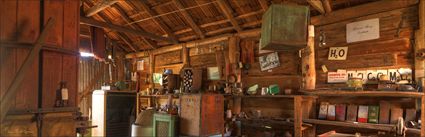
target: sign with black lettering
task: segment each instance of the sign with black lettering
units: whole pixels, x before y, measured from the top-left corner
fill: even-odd
[[[348,49],[348,47],[330,47],[329,51],[328,60],[346,60]]]
[[[350,23],[346,25],[346,37],[347,43],[355,42],[360,41],[370,40],[374,39],[378,39],[380,35],[379,32],[379,18],[374,18],[376,19],[372,19],[361,21]]]

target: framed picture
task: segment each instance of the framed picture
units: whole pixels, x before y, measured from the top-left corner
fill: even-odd
[[[275,53],[271,53],[267,55],[261,56],[260,55],[259,60],[261,71],[269,70],[270,69],[280,66],[279,57],[277,52],[273,52]]]
[[[162,74],[160,73],[153,73],[153,83],[156,83],[162,85]]]
[[[144,60],[141,60],[137,61],[137,71],[143,71],[144,69]]]
[[[220,76],[219,69],[218,67],[209,67],[207,68],[208,78],[210,80],[220,80]]]

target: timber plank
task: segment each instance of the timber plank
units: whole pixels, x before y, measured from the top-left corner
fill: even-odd
[[[332,12],[326,15],[322,15],[314,17],[310,20],[313,25],[319,26],[333,23],[338,22],[349,19],[354,18],[362,17],[363,16],[388,11],[405,7],[413,5],[418,3],[418,0],[407,0],[397,1],[399,0],[391,1],[390,1],[383,0],[379,1],[368,4],[361,5],[345,9]]]
[[[348,46],[348,52],[347,56],[354,56],[358,55],[375,54],[385,53],[402,52],[408,52],[412,49],[411,45],[410,40],[409,38],[399,38],[401,39],[397,39],[382,41],[378,41],[363,43],[350,44],[346,45],[340,45],[343,46]],[[324,48],[326,49],[321,49],[316,51],[317,56],[315,57],[320,58],[328,58],[329,48]]]
[[[39,17],[39,13],[34,13],[34,11],[39,11],[40,7],[40,1],[18,1],[17,12],[18,29],[20,34],[18,38],[18,42],[23,42],[34,43],[39,34],[39,22],[40,24]],[[28,71],[30,71],[24,79],[19,91],[18,91],[16,96],[14,109],[20,110],[25,109],[36,109],[38,106],[38,94],[37,96],[38,90],[38,58],[32,64],[32,69]],[[29,49],[17,49],[17,68],[20,68],[23,62],[24,62],[30,51]]]
[[[178,51],[174,51],[161,54],[156,55],[155,58],[156,64],[155,62],[156,67],[159,66],[174,64],[181,63],[183,62],[182,57],[182,50],[176,50]]]
[[[58,47],[62,47],[63,41],[63,18],[64,20],[63,11],[64,8],[63,1],[53,0],[45,0],[44,3],[44,23],[47,23],[47,20],[50,18],[54,18],[55,20],[54,26],[53,27],[51,31],[49,32],[45,43],[60,46]]]
[[[258,59],[259,57],[256,56],[255,59],[255,63],[253,63],[251,64],[251,68],[246,71],[245,74],[245,75],[250,76],[264,76],[283,75],[294,75],[298,74],[299,62],[298,57],[296,54],[288,52],[279,52],[279,58],[280,66],[271,69],[266,71],[261,71],[260,65]]]
[[[17,37],[16,36],[17,20],[16,15],[17,17],[17,1],[0,1],[2,2],[0,6],[5,6],[0,9],[0,29],[3,31],[0,31],[0,41],[16,41]],[[16,65],[16,55],[17,57],[16,49],[6,48],[3,47],[6,45],[1,45],[2,49],[0,53],[0,59],[2,64],[0,64],[0,79],[2,79],[0,85],[0,97],[3,97],[6,92],[7,88],[12,84],[10,78],[12,78],[15,76],[17,68]]]
[[[390,54],[387,53],[383,54],[373,54],[369,55],[351,56],[347,56],[347,60],[340,60],[336,61],[328,60],[327,58],[323,58],[317,59],[317,62],[318,66],[316,67],[321,67],[321,65],[326,65],[326,67],[330,70],[342,69],[353,68],[363,68],[374,67],[391,66],[395,66],[397,63],[397,56],[394,54]]]
[[[75,0],[64,0],[63,2],[64,6],[63,13],[64,11],[63,17],[64,15],[63,29],[64,33],[63,34],[63,48],[75,51],[78,51],[79,45],[78,39],[79,31],[79,1]]]
[[[78,84],[77,81],[78,67],[78,57],[69,55],[62,55],[63,57],[62,63],[63,67],[62,74],[62,79],[67,82],[67,87],[69,92],[68,95],[69,99],[68,102],[68,106],[77,106],[78,104],[76,103],[77,97],[77,88]]]
[[[272,84],[278,84],[279,86],[280,91],[282,91],[289,88],[295,91],[300,87],[301,78],[300,76],[292,75],[280,75],[276,76],[243,76],[242,80],[244,84],[244,87],[249,87],[254,85],[258,83],[259,87],[267,87]],[[278,94],[283,94],[283,92],[281,92]]]
[[[48,52],[44,51],[46,52],[42,52],[43,56],[43,62],[42,67],[43,71],[42,78],[43,82],[42,87],[42,108],[49,108],[54,107],[56,96],[56,90],[58,90],[60,86],[60,82],[62,81],[62,55],[57,53],[52,52]]]

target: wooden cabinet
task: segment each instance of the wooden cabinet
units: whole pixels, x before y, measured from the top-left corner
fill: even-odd
[[[309,14],[309,8],[305,6],[284,5],[274,4],[269,7],[269,8],[263,16],[261,32],[260,49],[267,50],[297,50],[306,47],[307,41],[307,30]]]
[[[92,136],[130,136],[131,130],[131,125],[135,119],[136,96],[136,92],[112,91],[97,90],[93,92],[92,99],[92,125],[96,125],[99,127],[92,129]]]
[[[180,117],[180,134],[187,136],[204,136],[219,135],[223,133],[224,129],[224,96],[217,94],[193,94],[191,95],[184,95],[180,97],[181,110]]]

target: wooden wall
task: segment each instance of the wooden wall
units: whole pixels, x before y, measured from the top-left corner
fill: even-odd
[[[327,84],[327,73],[323,72],[321,66],[325,64],[329,71],[333,72],[338,69],[355,70],[363,70],[372,69],[370,70],[383,69],[414,68],[413,48],[414,34],[415,29],[418,27],[418,9],[416,5],[415,6],[407,7],[390,11],[354,18],[322,26],[316,26],[315,31],[316,35],[315,40],[316,66],[317,78],[317,84],[316,88],[333,87],[341,86],[346,84]],[[353,22],[365,20],[374,18],[379,18],[380,26],[380,38],[378,39],[351,43],[346,43],[346,24]],[[347,60],[343,61],[329,61],[328,58],[329,47],[343,47],[348,46],[348,51]],[[326,45],[320,46],[319,33],[324,33],[326,37]]]
[[[388,69],[392,68],[396,69],[401,68],[413,68],[414,63],[413,56],[413,49],[414,31],[418,26],[418,10],[417,6],[412,6],[390,11],[359,17],[322,26],[316,26],[315,30],[317,34],[324,33],[326,37],[326,45],[322,46],[319,45],[320,41],[318,35],[316,35],[315,43],[317,82],[317,88],[340,86],[342,84],[327,84],[327,75],[322,70],[321,66],[325,64],[329,71],[336,71],[337,69],[356,70],[365,70],[370,69],[374,70],[379,69]],[[378,39],[351,43],[346,43],[346,24],[353,22],[365,20],[374,18],[379,18],[380,32],[380,38]],[[348,46],[348,51],[347,60],[343,61],[329,61],[328,58],[329,47],[343,47]]]
[[[1,32],[1,41],[4,42],[34,43],[40,32],[40,22],[46,23],[49,17],[55,18],[56,21],[53,28],[47,38],[44,46],[48,46],[71,51],[78,51],[79,2],[71,0],[59,1],[51,0],[47,0],[42,3],[39,1],[1,1],[1,20],[0,24]],[[40,88],[43,93],[43,97],[41,103],[44,108],[53,107],[55,91],[59,88],[59,81],[68,81],[68,88],[70,92],[70,105],[75,106],[76,95],[77,87],[78,57],[74,55],[69,55],[51,51],[41,51],[41,67],[38,60],[34,61],[33,67],[27,75],[19,92],[17,97],[18,99],[13,107],[15,109],[33,109],[37,108],[38,100],[38,89]],[[29,52],[29,49],[21,48],[5,48],[9,45],[2,44],[0,49],[2,54],[1,58],[0,93],[4,94],[11,81],[17,71]],[[42,75],[39,77],[39,68],[41,68]],[[40,78],[43,81],[40,87],[39,82]],[[42,5],[44,8],[40,9]],[[43,21],[40,21],[41,17]]]
[[[54,107],[56,92],[59,87],[59,81],[66,81],[69,92],[69,106],[76,107],[78,70],[78,55],[78,51],[79,13],[79,1],[73,0],[46,0],[42,1],[32,0],[0,0],[0,44],[0,82],[0,97],[5,94],[7,89],[11,84],[13,78],[30,52],[30,48],[19,47],[15,45],[29,44],[33,44],[36,40],[43,26],[49,18],[54,18],[55,22],[53,28],[48,34],[47,38],[43,45],[43,49],[34,61],[31,69],[26,73],[25,78],[18,92],[14,103],[11,107],[11,111],[23,111],[30,110],[34,111],[40,108],[50,108]],[[32,116],[30,119],[23,118],[27,122],[21,123],[12,123],[8,122],[2,123],[0,136],[18,135],[19,136],[36,136],[37,132],[32,127],[36,124]],[[71,128],[67,133],[63,132],[58,134],[48,131],[42,133],[46,136],[63,136],[68,133],[75,135],[75,129]],[[45,125],[54,125],[58,123],[47,119],[42,123]],[[48,127],[42,130],[50,130]],[[20,134],[26,132],[31,134]],[[5,121],[9,121],[7,117]]]
[[[282,51],[278,52],[280,64],[280,66],[266,71],[261,71],[259,61],[259,57],[272,53],[273,52],[264,52],[260,54],[258,43],[258,39],[242,39],[241,47],[249,46],[254,49],[254,61],[251,63],[249,63],[251,67],[247,70],[242,72],[242,80],[245,88],[258,84],[259,84],[259,87],[266,87],[272,84],[277,84],[280,86],[280,90],[283,92],[284,89],[291,89],[297,91],[300,87],[301,82],[300,71],[301,58],[298,55],[298,51]]]

